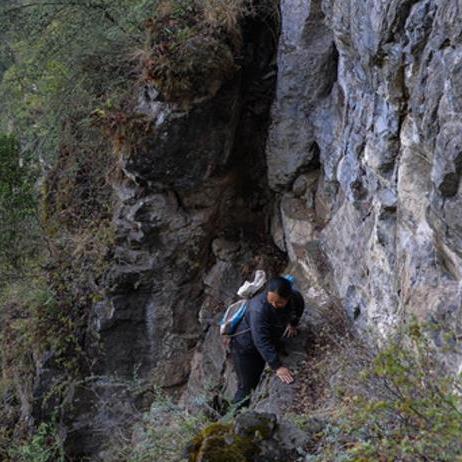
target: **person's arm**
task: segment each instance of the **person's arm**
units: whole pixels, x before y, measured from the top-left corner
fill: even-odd
[[[251,317],[250,324],[253,341],[258,350],[261,355],[272,369],[276,370],[281,367],[281,363],[275,347],[271,340],[270,333],[270,323],[265,314],[264,310],[254,310]]]
[[[301,317],[303,313],[305,306],[303,297],[300,292],[294,290],[291,306],[291,310],[289,318],[289,324],[294,327],[298,325]]]
[[[294,291],[291,302],[290,303],[289,322],[284,332],[283,337],[295,337],[298,333],[298,327],[299,322],[304,310],[305,306],[303,296],[298,291]]]

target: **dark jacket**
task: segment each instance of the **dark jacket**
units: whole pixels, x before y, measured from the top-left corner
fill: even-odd
[[[248,308],[244,317],[238,326],[235,335],[232,339],[231,348],[237,353],[253,353],[258,352],[274,371],[281,366],[278,353],[276,348],[288,324],[296,327],[304,310],[304,301],[300,292],[294,290],[292,295],[287,305],[283,308],[277,309],[267,302],[267,293],[266,291],[253,297],[249,302]]]

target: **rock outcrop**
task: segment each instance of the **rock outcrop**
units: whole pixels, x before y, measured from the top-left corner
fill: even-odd
[[[245,462],[251,460],[255,462],[264,462],[295,461],[300,459],[296,449],[302,452],[308,437],[302,432],[293,427],[288,428],[286,422],[279,422],[274,414],[266,413],[247,412],[239,415],[233,425],[217,423],[211,425],[198,434],[187,450],[187,454],[189,462],[219,462],[223,460],[239,462]]]
[[[462,248],[460,221],[460,143],[458,77],[461,53],[460,28],[454,16],[459,7],[456,1],[400,1],[374,2],[331,0],[281,0],[282,27],[278,53],[278,79],[267,145],[268,185],[276,193],[270,232],[276,245],[287,254],[290,262],[289,271],[296,272],[309,307],[304,326],[322,324],[323,308],[339,302],[358,332],[370,332],[379,339],[390,335],[401,322],[413,316],[434,323],[436,343],[448,327],[460,331]],[[208,377],[210,389],[230,395],[235,385],[216,333],[210,330],[196,358],[186,394],[195,397],[205,382],[198,377]],[[267,375],[255,395],[254,407],[281,415],[293,399],[291,389]],[[288,361],[295,369],[307,353],[303,346],[294,349]],[[446,354],[445,359],[452,370],[460,368],[460,356]]]
[[[460,227],[460,127],[459,62],[462,55],[460,28],[456,15],[460,7],[457,1],[389,1],[383,2],[327,0],[287,1],[281,3],[283,28],[278,55],[278,83],[267,147],[270,185],[280,193],[280,205],[273,219],[276,241],[285,243],[290,260],[306,268],[313,263],[312,247],[319,248],[331,269],[332,295],[338,296],[358,329],[372,328],[386,337],[402,320],[412,315],[435,322],[450,319],[457,328],[461,305],[460,283],[462,239]],[[308,174],[312,178],[318,172],[314,193],[304,197]],[[457,368],[461,360],[452,358],[452,367]]]
[[[322,323],[322,309],[337,299],[359,332],[371,329],[378,337],[389,335],[401,321],[413,315],[435,323],[435,342],[444,332],[439,323],[444,320],[460,331],[462,254],[462,194],[460,183],[462,168],[461,84],[462,58],[460,3],[456,0],[281,0],[282,27],[277,56],[277,83],[268,130],[268,109],[273,97],[271,33],[267,30],[247,37],[248,65],[238,79],[225,85],[214,98],[185,110],[160,101],[151,89],[141,96],[140,107],[153,121],[153,132],[141,150],[124,158],[126,181],[117,185],[117,245],[113,267],[107,280],[110,296],[95,306],[93,320],[107,354],[98,360],[101,375],[119,374],[127,378],[136,370],[148,381],[183,392],[182,401],[189,406],[201,405],[218,395],[230,396],[236,384],[215,326],[218,311],[231,300],[243,279],[259,266],[279,272],[285,265],[280,253],[287,253],[290,272],[295,272],[308,306],[304,326]],[[289,387],[282,388],[273,375],[265,377],[253,404],[259,410],[281,414],[293,398]],[[309,337],[304,334],[294,347],[293,368],[303,359]],[[459,370],[462,358],[456,355],[446,357],[449,369]]]
[[[275,40],[273,26],[268,19],[253,18],[243,25],[244,44],[240,58],[241,69],[232,80],[225,81],[216,95],[191,101],[187,106],[164,101],[161,93],[148,86],[141,91],[136,110],[147,122],[135,145],[120,153],[120,173],[115,180],[114,222],[116,233],[112,264],[104,280],[106,297],[94,304],[89,330],[98,333],[98,346],[89,343],[88,351],[94,362],[93,375],[81,390],[78,386],[73,399],[81,403],[75,414],[69,417],[73,427],[67,442],[70,452],[97,458],[98,449],[104,442],[98,430],[122,427],[129,408],[149,407],[149,395],[154,387],[161,387],[175,395],[187,384],[190,374],[192,361],[196,361],[198,344],[206,334],[212,319],[235,295],[228,291],[259,265],[276,273],[285,265],[284,254],[271,242],[268,219],[272,205],[272,193],[267,187],[265,149],[270,107],[273,100],[276,74],[274,70]]]

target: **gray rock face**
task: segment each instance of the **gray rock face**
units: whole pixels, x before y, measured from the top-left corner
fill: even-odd
[[[322,323],[322,315],[316,307],[329,305],[333,298],[339,301],[358,330],[387,336],[405,319],[413,315],[437,324],[445,318],[459,332],[461,300],[460,218],[461,132],[458,119],[458,64],[462,54],[458,24],[452,15],[457,9],[457,1],[395,1],[285,0],[281,2],[282,28],[278,54],[278,81],[267,145],[268,184],[277,194],[272,213],[271,232],[275,244],[287,254],[290,261],[288,272],[296,271],[306,299],[314,303],[305,325]],[[217,343],[217,333],[211,330],[204,342],[202,364],[215,364],[199,374],[193,373],[188,392],[200,389],[199,375],[210,371],[215,389],[231,395],[234,389],[232,369],[221,348],[213,348]],[[257,410],[283,414],[294,400],[293,389],[282,384],[271,374],[266,373],[252,403]],[[299,345],[292,345],[287,363],[295,370],[304,357],[306,337],[301,336]],[[450,368],[458,369],[461,358],[447,357]],[[435,336],[442,335],[437,326]]]
[[[306,300],[318,306],[328,306],[332,298],[338,299],[360,332],[370,328],[386,337],[403,320],[413,315],[434,322],[436,342],[444,334],[440,321],[449,321],[460,337],[462,258],[462,123],[462,23],[459,18],[462,7],[458,0],[281,0],[282,27],[277,57],[278,73],[270,130],[266,111],[273,97],[273,87],[267,79],[272,53],[257,50],[271,50],[268,37],[254,47],[254,66],[246,78],[228,84],[214,100],[206,101],[186,112],[158,101],[151,88],[140,100],[140,109],[154,121],[148,140],[137,153],[126,153],[122,161],[126,180],[116,186],[118,243],[108,280],[108,297],[94,306],[93,325],[107,354],[98,361],[100,373],[130,377],[137,370],[143,378],[173,390],[182,388],[182,402],[193,409],[220,393],[230,398],[235,389],[235,378],[215,326],[225,305],[233,300],[250,261],[258,268],[255,256],[278,254],[274,246],[287,253],[290,264],[286,271],[296,273]],[[294,398],[294,391],[266,373],[252,403],[257,410],[281,415]],[[295,371],[306,353],[307,335],[301,335],[293,345],[287,362]],[[310,309],[302,326],[322,323],[320,311]],[[461,356],[447,356],[448,367],[461,369]]]
[[[288,189],[299,173],[305,171],[318,162],[319,148],[313,134],[315,130],[311,114],[316,111],[319,101],[329,94],[337,75],[336,62],[337,56],[333,40],[332,31],[323,24],[323,14],[320,2],[282,0],[281,4],[282,20],[282,28],[278,56],[278,75],[277,94],[272,113],[272,122],[267,149],[268,175],[270,185],[277,190]]]
[[[253,19],[251,34],[245,29],[247,40],[242,49],[241,72],[233,81],[225,82],[215,97],[192,104],[188,109],[163,102],[154,88],[143,89],[138,99],[138,109],[150,121],[149,128],[133,147],[120,153],[121,174],[114,184],[116,243],[111,268],[103,282],[107,296],[93,306],[90,329],[98,333],[99,345],[87,347],[95,362],[94,373],[100,379],[89,399],[94,405],[94,422],[87,414],[74,417],[73,442],[77,455],[93,457],[100,442],[94,432],[98,417],[107,415],[106,408],[117,409],[117,401],[103,408],[101,403],[119,399],[105,383],[121,382],[128,385],[139,382],[146,387],[160,386],[177,396],[190,379],[191,367],[197,368],[202,388],[217,367],[220,376],[221,366],[217,359],[208,357],[209,348],[197,348],[201,341],[210,337],[206,332],[218,313],[235,295],[230,289],[239,284],[244,274],[255,267],[254,257],[273,255],[276,262],[285,258],[270,241],[268,217],[272,206],[272,193],[267,187],[265,171],[265,146],[270,106],[274,96],[275,78],[273,57],[275,52],[274,36],[269,24]],[[107,418],[108,427],[117,425],[117,411]],[[128,396],[122,399],[130,404],[135,398]],[[219,357],[221,345],[213,345],[216,350]],[[86,442],[78,449],[78,440]],[[202,381],[200,370],[205,371]]]
[[[215,258],[212,252],[212,241],[222,233],[229,222],[222,217],[236,200],[236,182],[228,171],[218,176],[209,162],[225,165],[233,149],[232,142],[221,143],[225,138],[232,139],[236,128],[236,114],[230,114],[219,98],[216,109],[224,111],[222,116],[208,121],[206,126],[193,125],[191,114],[182,114],[165,105],[164,111],[152,112],[155,128],[150,134],[152,146],[143,145],[140,152],[127,154],[125,161],[126,178],[120,184],[116,184],[117,204],[114,219],[117,231],[117,239],[113,263],[106,279],[107,297],[94,306],[91,328],[99,334],[99,347],[95,355],[95,372],[103,379],[90,387],[93,392],[86,395],[95,404],[91,414],[78,415],[74,418],[72,438],[68,443],[71,451],[78,456],[89,456],[96,460],[106,460],[97,454],[102,442],[97,429],[123,426],[124,412],[116,412],[118,408],[129,407],[135,399],[129,392],[135,382],[175,390],[187,383],[195,347],[202,335],[199,313],[205,298],[203,280],[205,271]],[[233,99],[237,112],[240,105],[239,86],[237,81],[232,88],[222,93],[224,100]],[[109,384],[118,379],[124,392],[116,395]],[[168,173],[161,157],[172,163],[172,176]],[[215,247],[216,253],[230,255],[234,247],[219,250]],[[218,129],[217,138],[208,135],[206,131]],[[186,145],[192,146],[184,157],[180,156]],[[157,142],[162,146],[160,158],[155,147]],[[210,281],[213,286],[217,282],[212,273]],[[197,164],[192,161],[190,155],[197,156]],[[83,400],[79,391],[75,400]],[[189,126],[189,135],[182,129]],[[168,135],[164,140],[164,129]]]
[[[281,206],[273,220],[275,230],[282,217],[283,236],[276,243],[284,242],[290,260],[299,263],[310,280],[310,245],[317,242],[330,269],[330,288],[339,298],[355,324],[361,329],[372,327],[386,336],[403,319],[411,315],[436,322],[445,311],[457,330],[461,306],[461,199],[460,179],[462,168],[460,112],[462,108],[460,87],[462,63],[461,25],[456,18],[461,5],[455,0],[388,1],[286,0],[281,7],[283,28],[278,57],[279,70],[276,99],[273,106],[273,121],[268,139],[267,151],[270,185],[277,191],[293,191],[282,195]],[[294,181],[302,171],[319,172],[314,202],[299,200],[305,189],[304,179]],[[314,169],[311,146],[319,148],[320,169]],[[460,360],[453,358],[451,364],[456,369]],[[295,200],[298,205],[296,214],[293,205]]]
[[[150,121],[150,129],[135,148],[121,153],[123,179],[114,184],[116,195],[116,211],[114,217],[117,233],[114,262],[105,282],[109,296],[94,307],[93,327],[99,332],[101,343],[107,354],[99,358],[100,372],[131,377],[135,368],[140,376],[162,386],[173,387],[185,384],[194,348],[216,312],[234,296],[227,290],[239,282],[242,263],[251,261],[258,247],[267,244],[266,208],[271,207],[271,194],[266,186],[264,147],[275,79],[267,76],[272,68],[272,38],[267,26],[260,25],[243,50],[246,54],[241,73],[234,81],[225,84],[215,97],[193,104],[188,110],[161,101],[155,89],[146,89],[139,97],[138,108]],[[257,111],[252,84],[266,99],[258,101]]]
[[[231,139],[236,128],[236,115],[223,110],[222,117],[217,114],[202,128],[202,106],[196,114],[160,113],[164,121],[153,132],[147,145],[143,145],[142,151],[128,157],[125,167],[135,180],[122,185],[124,192],[118,194],[119,202],[115,219],[118,232],[118,243],[115,253],[115,262],[108,277],[111,295],[105,302],[110,308],[96,314],[96,322],[108,354],[103,369],[110,371],[116,370],[128,377],[137,363],[141,373],[155,376],[157,364],[165,372],[166,363],[174,358],[176,373],[159,375],[161,384],[171,386],[183,383],[187,376],[188,353],[201,334],[197,316],[202,302],[202,273],[210,256],[213,221],[222,216],[225,203],[232,201],[235,184],[228,175],[213,177],[211,163],[225,163],[231,154],[232,142],[226,142],[226,136]],[[234,87],[223,95],[224,100],[231,99],[238,106],[238,90]],[[218,100],[214,109],[224,108],[224,101]],[[198,125],[193,125],[192,117],[197,117]],[[172,162],[172,169],[162,163]],[[163,149],[154,149],[159,142]],[[185,375],[178,373],[178,368],[185,371]],[[209,128],[213,136],[206,134]],[[194,163],[189,155],[196,157]]]

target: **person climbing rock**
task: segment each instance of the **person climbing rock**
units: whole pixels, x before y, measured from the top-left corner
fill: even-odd
[[[230,346],[231,356],[238,379],[238,388],[232,402],[240,406],[248,406],[250,392],[257,386],[266,363],[284,383],[289,384],[293,382],[294,378],[292,373],[288,368],[283,366],[279,356],[281,351],[283,337],[292,337],[298,334],[297,326],[304,309],[304,301],[300,292],[292,288],[291,282],[283,277],[276,277],[269,281],[264,291],[250,299],[247,311],[232,338]]]

